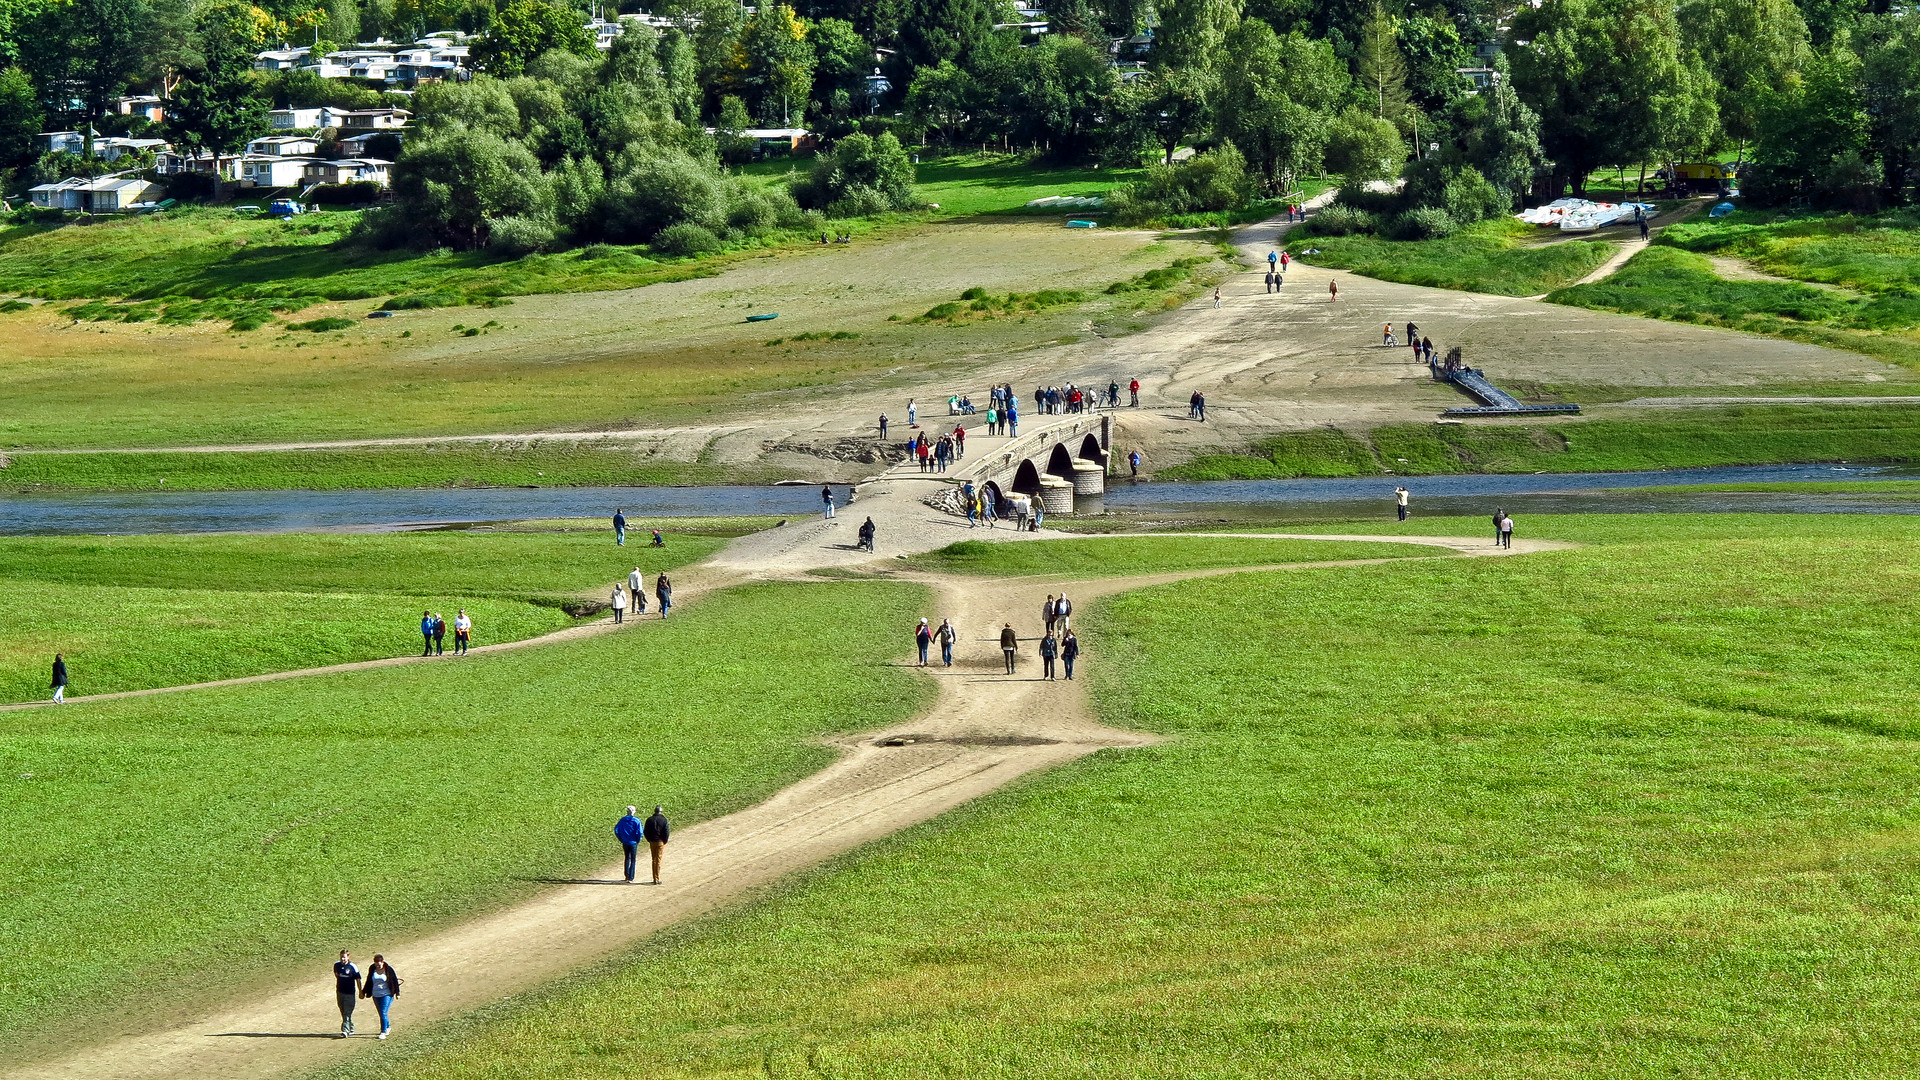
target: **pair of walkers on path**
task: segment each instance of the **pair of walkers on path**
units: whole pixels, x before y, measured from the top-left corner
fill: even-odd
[[[949,668],[953,664],[953,648],[957,641],[957,631],[951,623],[950,619],[944,618],[938,628],[930,627],[928,619],[923,617],[919,620],[915,630],[916,645],[918,650],[919,666],[924,667],[928,665],[929,647],[936,642],[940,645],[943,664]]]
[[[353,1016],[358,1000],[372,1000],[378,1012],[380,1021],[379,1039],[387,1039],[391,1026],[391,1007],[401,993],[402,981],[383,955],[377,953],[364,974],[353,964],[349,950],[342,949],[333,967],[338,1007],[341,1015],[340,1038],[346,1038],[355,1033]]]
[[[423,638],[423,656],[444,655],[444,642],[450,625],[439,614],[424,610],[419,628]],[[472,621],[464,609],[460,609],[452,625],[454,636],[454,655],[465,655],[471,640]]]
[[[609,599],[615,625],[623,623],[625,614],[630,608],[637,617],[646,613],[647,602],[644,576],[637,565],[624,583],[615,583]],[[672,599],[672,583],[663,571],[656,578],[654,589],[662,619],[669,617]]]
[[[1057,638],[1050,623],[1036,648],[1043,664],[1042,679],[1049,681],[1056,680],[1056,659],[1063,665],[1066,679],[1073,679],[1074,666],[1080,654],[1080,647],[1076,634],[1062,626],[1063,634]],[[1019,636],[1010,623],[1005,623],[1000,635],[1000,644],[1004,659],[1006,675],[1015,675]]]
[[[651,816],[642,821],[638,816],[637,807],[629,804],[626,814],[615,825],[613,833],[622,846],[624,855],[624,879],[627,884],[635,884],[639,844],[645,842],[650,849],[652,878],[651,884],[660,885],[664,850],[670,838],[670,825],[662,807],[656,805]]]

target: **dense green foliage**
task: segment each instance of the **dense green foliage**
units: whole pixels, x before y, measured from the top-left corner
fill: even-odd
[[[1112,576],[1225,567],[1355,559],[1434,556],[1436,549],[1383,543],[1267,539],[1118,536],[1099,538],[1007,543],[967,540],[909,559],[910,566],[936,572],[1002,577],[1034,575],[1069,577]]]
[[[1398,474],[1613,471],[1717,465],[1832,461],[1901,462],[1920,459],[1920,406],[1890,405],[1751,405],[1645,414],[1629,419],[1596,419],[1539,426],[1436,424],[1387,425],[1356,433],[1327,428],[1279,436],[1262,443],[1252,455],[1204,455],[1158,474],[1169,479],[1241,479]]]
[[[814,736],[898,721],[924,700],[924,686],[886,662],[899,644],[891,625],[909,623],[921,591],[899,584],[750,585],[624,632],[492,656],[11,714],[0,750],[10,812],[35,823],[1,848],[0,941],[17,962],[0,979],[0,1015],[16,1030],[163,995],[171,1008],[234,992],[232,980],[205,978],[209,955],[236,971],[328,954],[343,942],[387,941],[545,888],[537,879],[576,876],[618,856],[607,832],[627,802],[664,803],[679,826],[728,812],[817,767],[831,755]]]
[[[1579,241],[1527,247],[1516,242],[1530,229],[1497,220],[1439,239],[1399,242],[1363,235],[1316,238],[1313,243],[1320,251],[1311,255],[1295,253],[1304,263],[1352,271],[1369,277],[1410,284],[1513,296],[1534,296],[1577,281],[1604,262],[1613,249],[1605,242]]]
[[[1085,619],[1083,662],[1104,719],[1173,736],[1162,746],[1099,754],[851,856],[754,906],[663,937],[628,960],[453,1028],[391,1073],[400,1079],[951,1075],[1024,1077],[1833,1076],[1907,1073],[1920,1060],[1906,975],[1920,954],[1911,919],[1915,711],[1900,676],[1915,645],[1913,521],[1772,518],[1755,539],[1719,539],[1716,519],[1682,519],[1691,542],[1629,544],[1511,559],[1414,561],[1356,569],[1241,575],[1149,589],[1108,603]],[[1660,527],[1665,521],[1600,518],[1595,527]]]

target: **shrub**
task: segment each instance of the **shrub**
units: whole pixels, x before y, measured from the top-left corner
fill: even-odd
[[[466,300],[458,294],[437,291],[433,292],[409,294],[394,297],[382,304],[382,310],[414,310],[456,306],[462,306]]]
[[[298,323],[289,324],[288,329],[299,331],[324,332],[347,329],[355,325],[353,320],[340,317],[326,317]]]
[[[1307,222],[1306,231],[1308,235],[1332,237],[1372,233],[1375,227],[1374,217],[1365,211],[1342,203],[1335,203],[1321,210]]]
[[[800,206],[827,209],[830,216],[852,216],[838,211],[877,206],[881,209],[866,211],[907,210],[917,205],[912,189],[914,169],[898,138],[888,131],[875,137],[859,132],[841,139],[831,154],[817,154],[811,174],[792,183],[791,193]]]
[[[557,235],[554,222],[544,218],[514,215],[495,218],[489,226],[488,250],[510,257],[519,257],[540,251],[552,246]]]
[[[1393,220],[1390,232],[1394,240],[1420,240],[1441,239],[1451,235],[1458,230],[1458,224],[1446,210],[1431,206],[1418,206],[1401,214]]]
[[[861,184],[855,184],[846,188],[844,194],[829,205],[826,211],[827,217],[841,219],[874,216],[894,208],[886,196],[874,188]]]
[[[668,255],[691,256],[719,251],[724,245],[709,228],[689,222],[682,222],[663,229],[651,240],[651,247],[656,251]]]
[[[372,181],[357,181],[340,184],[324,184],[316,186],[308,196],[313,203],[324,205],[363,205],[375,202],[379,198],[380,186]]]
[[[1253,186],[1247,173],[1245,159],[1230,142],[1177,164],[1152,166],[1143,180],[1114,189],[1107,197],[1107,207],[1122,224],[1140,224],[1170,216],[1203,211],[1224,211],[1244,205],[1251,196]]]
[[[710,166],[676,150],[644,155],[627,163],[609,183],[604,201],[604,230],[608,240],[625,243],[647,242],[667,227],[685,222],[699,225],[711,233],[724,228],[729,194],[723,179]]]

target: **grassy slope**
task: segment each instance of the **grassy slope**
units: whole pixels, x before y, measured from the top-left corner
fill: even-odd
[[[1870,405],[1757,405],[1651,413],[1628,419],[1596,419],[1539,426],[1418,424],[1380,426],[1360,434],[1324,429],[1278,436],[1245,455],[1205,455],[1159,473],[1166,479],[1257,479],[1309,476],[1375,475],[1386,469],[1403,475],[1486,472],[1494,473],[1612,471],[1691,466],[1831,461],[1896,462],[1920,458],[1920,407],[1898,404]]]
[[[725,543],[717,537],[675,535],[665,549],[615,548],[604,534],[438,532],[388,535],[0,538],[0,702],[44,698],[53,653],[65,653],[77,695],[186,683],[412,653],[421,646],[417,628],[423,607],[449,619],[463,607],[476,622],[476,645],[521,639],[564,627],[572,620],[554,605],[590,591],[597,595],[639,563],[650,573],[698,560]]]
[[[1920,216],[1910,211],[1896,211],[1876,216],[1830,215],[1795,217],[1762,212],[1741,212],[1718,219],[1690,221],[1664,231],[1664,241],[1691,251],[1723,254],[1753,261],[1763,270],[1780,276],[1835,285],[1868,293],[1911,292],[1920,288]]]
[[[1601,241],[1576,241],[1538,246],[1519,246],[1517,238],[1534,234],[1533,228],[1506,221],[1488,222],[1447,239],[1423,241],[1389,241],[1370,236],[1320,238],[1296,243],[1295,248],[1319,247],[1319,254],[1295,256],[1313,265],[1348,270],[1370,277],[1408,284],[1514,296],[1533,296],[1576,281],[1603,263],[1613,250],[1612,245]]]
[[[1095,756],[864,852],[744,913],[719,917],[639,951],[635,960],[454,1031],[392,1075],[425,1078],[1062,1076],[1896,1076],[1920,1067],[1908,973],[1920,957],[1913,911],[1919,718],[1901,679],[1916,645],[1912,530],[1853,520],[1850,539],[1796,537],[1800,520],[1774,517],[1767,538],[1711,540],[1722,519],[1688,519],[1696,543],[1616,546],[1508,560],[1426,562],[1197,582],[1129,595],[1090,619],[1088,666],[1105,716],[1177,736],[1163,747]]]
[[[1158,537],[1154,538],[1116,537],[995,544],[982,541],[961,541],[910,559],[909,565],[932,572],[998,576],[1037,574],[1089,576],[1109,576],[1208,568],[1316,561],[1401,557],[1431,557],[1445,552],[1428,547],[1359,542]]]
[[[575,875],[612,857],[608,828],[626,802],[663,802],[682,824],[729,811],[818,766],[829,754],[809,736],[897,720],[924,701],[925,687],[886,663],[922,592],[899,584],[758,585],[720,594],[668,622],[632,632],[465,661],[12,715],[0,740],[0,769],[10,815],[35,827],[10,830],[0,851],[0,946],[15,960],[0,976],[0,1020],[10,1033],[67,1017],[103,1017],[110,1003],[156,994],[224,997],[283,962],[323,955],[345,942],[374,944],[539,889],[529,879]],[[213,955],[230,976],[203,978]]]

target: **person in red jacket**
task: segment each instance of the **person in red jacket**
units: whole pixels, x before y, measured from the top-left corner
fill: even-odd
[[[1136,378],[1131,379],[1129,387],[1131,395],[1131,407],[1139,407],[1139,401],[1140,381]]]

